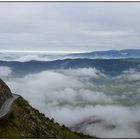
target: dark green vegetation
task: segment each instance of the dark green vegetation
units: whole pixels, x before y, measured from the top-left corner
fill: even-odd
[[[20,97],[13,103],[12,107],[11,114],[8,119],[7,118],[3,124],[1,121],[0,130],[0,138],[91,138],[90,136],[86,136],[80,133],[73,132],[64,126],[60,126],[57,122],[56,124],[53,119],[51,121],[50,119],[45,117],[44,114],[40,113],[39,112],[39,111],[33,108],[29,105],[27,101],[26,101],[21,97]]]

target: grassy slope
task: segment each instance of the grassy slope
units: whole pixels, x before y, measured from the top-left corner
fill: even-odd
[[[11,113],[9,119],[4,122],[0,124],[0,138],[91,138],[90,136],[86,136],[80,133],[71,132],[69,129],[63,126],[61,127],[58,123],[54,123],[53,121],[48,118],[47,118],[43,115],[45,114],[39,113],[39,111],[33,108],[29,105],[27,101],[26,101],[21,97],[14,102]]]

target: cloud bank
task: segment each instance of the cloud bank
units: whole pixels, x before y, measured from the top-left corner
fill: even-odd
[[[119,77],[121,80],[119,81],[117,76],[118,83],[113,79],[106,76],[99,71],[95,69],[89,68],[83,68],[79,69],[58,70],[52,71],[43,71],[39,73],[26,75],[22,78],[12,78],[7,80],[8,85],[9,85],[13,92],[21,95],[29,101],[31,105],[37,108],[47,116],[54,119],[61,124],[64,124],[72,129],[82,132],[86,134],[94,135],[103,138],[136,138],[140,137],[139,127],[140,121],[140,106],[139,102],[140,98],[140,81],[136,81],[137,84],[130,81],[125,81],[123,76]],[[132,77],[132,74],[135,78],[135,73],[130,72]],[[130,79],[129,78],[125,76],[126,79]]]
[[[5,78],[11,75],[12,73],[12,71],[10,67],[2,66],[0,66],[0,76],[1,78]]]

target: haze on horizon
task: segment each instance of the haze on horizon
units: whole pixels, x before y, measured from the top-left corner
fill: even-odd
[[[140,3],[138,2],[133,3],[131,2],[92,2],[27,2],[29,3],[23,2],[0,2],[0,20],[1,18],[0,27],[0,50],[23,51],[37,51],[60,52],[89,52],[91,51],[115,49],[115,50],[122,49],[139,49],[140,39],[139,41],[140,31]]]

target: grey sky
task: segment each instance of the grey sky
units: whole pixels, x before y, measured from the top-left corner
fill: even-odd
[[[116,3],[106,2],[102,3],[92,2],[53,2],[34,2],[30,3],[20,2],[14,2],[8,3],[1,2],[0,5],[0,50],[36,50],[59,51],[87,51],[102,50],[115,49],[136,48],[140,48],[140,2],[131,3]]]

